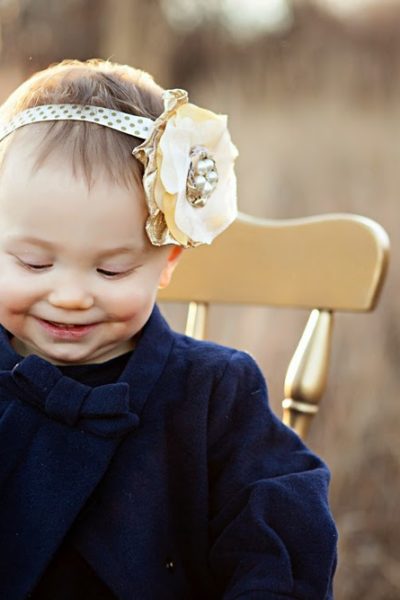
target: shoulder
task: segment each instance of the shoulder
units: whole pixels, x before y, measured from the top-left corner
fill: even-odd
[[[173,354],[181,360],[185,362],[187,366],[194,367],[200,371],[207,373],[211,372],[219,379],[229,379],[233,377],[240,379],[242,376],[259,378],[263,378],[262,374],[257,364],[252,356],[244,350],[240,350],[227,346],[208,341],[196,340],[185,335],[174,332],[174,341]]]
[[[156,307],[146,328],[142,342],[145,347],[147,356],[158,352],[164,360],[163,376],[172,378],[174,386],[185,388],[208,390],[212,394],[224,383],[230,385],[242,383],[252,388],[263,381],[263,377],[254,359],[245,351],[208,341],[200,341],[173,330]]]
[[[195,360],[200,360],[206,364],[225,366],[232,362],[247,363],[254,363],[254,360],[247,351],[204,340],[197,340],[186,335],[174,332],[174,348],[175,352],[185,355],[188,359]]]

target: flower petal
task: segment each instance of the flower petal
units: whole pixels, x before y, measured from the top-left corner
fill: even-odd
[[[176,226],[182,231],[192,240],[197,244],[202,243],[210,244],[214,238],[230,225],[237,216],[236,178],[232,169],[229,177],[225,178],[210,197],[207,203],[204,207],[194,207],[187,202],[186,197],[182,194],[177,197],[175,216]]]
[[[190,164],[190,136],[189,132],[172,126],[169,122],[165,131],[160,140],[160,148],[162,152],[163,158],[160,170],[160,177],[165,188],[168,192],[173,194],[178,192],[185,184]]]
[[[237,213],[236,202],[236,178],[234,172],[234,162],[237,155],[237,151],[231,140],[227,127],[227,117],[198,107],[187,102],[187,93],[181,90],[170,90],[164,93],[164,113],[156,120],[154,129],[148,139],[132,152],[145,166],[143,181],[149,212],[146,229],[153,244],[160,245],[173,243],[185,246],[194,246],[204,243],[208,244],[235,219]],[[189,170],[196,168],[191,165],[191,153],[193,149],[204,151],[214,161],[218,176],[218,182],[214,191],[208,196],[200,198],[205,205],[195,207],[192,203],[196,196],[188,198],[187,183]]]

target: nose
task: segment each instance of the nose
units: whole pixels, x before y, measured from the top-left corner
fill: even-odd
[[[82,286],[77,281],[68,281],[65,279],[58,284],[49,294],[48,299],[49,303],[55,307],[70,310],[86,310],[92,307],[94,303],[94,299],[91,293]]]

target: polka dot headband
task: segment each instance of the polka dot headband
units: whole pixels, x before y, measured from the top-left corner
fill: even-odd
[[[141,139],[146,139],[151,133],[155,123],[150,119],[105,108],[94,106],[63,104],[51,104],[30,108],[18,114],[8,122],[0,125],[0,142],[17,129],[26,125],[37,122],[54,121],[85,121],[105,126]]]
[[[0,142],[17,129],[38,122],[71,121],[92,123],[104,126],[140,139],[141,143],[133,148],[132,155],[143,164],[143,188],[149,213],[146,223],[146,232],[152,244],[159,246],[170,244],[188,247],[211,243],[235,218],[237,213],[234,166],[237,150],[231,141],[227,126],[227,118],[189,103],[187,91],[175,89],[163,92],[164,112],[155,120],[98,106],[71,104],[52,104],[36,106],[20,112],[7,122],[0,122]]]

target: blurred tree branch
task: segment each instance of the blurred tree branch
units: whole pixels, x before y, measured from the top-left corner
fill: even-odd
[[[128,63],[148,71],[162,84],[166,85],[170,77],[171,58],[175,44],[174,34],[166,24],[165,19],[158,0],[108,0],[104,0],[102,27],[101,55],[117,62]]]
[[[0,14],[2,33],[2,50],[0,60],[1,64],[14,65],[20,69],[24,75],[44,67],[51,63],[67,58],[74,58],[83,59],[98,54],[100,43],[100,22],[102,17],[103,5],[104,0],[63,0],[63,2],[52,2],[48,0],[8,0],[7,5],[2,4]]]

